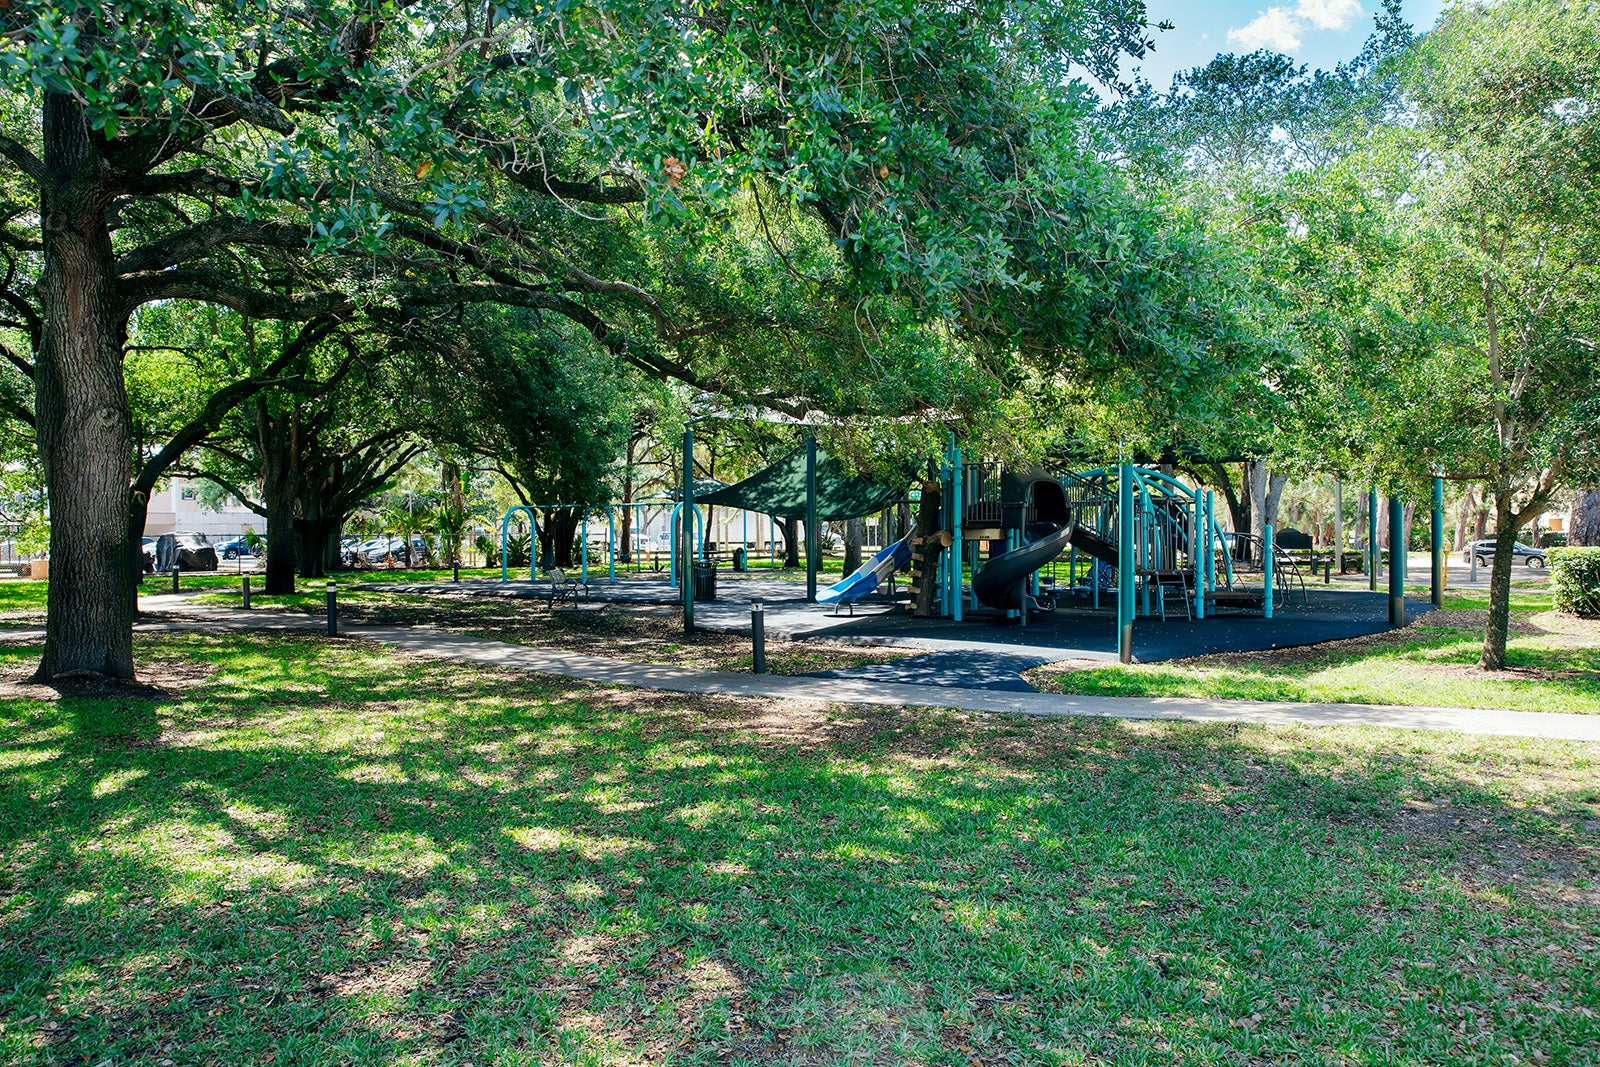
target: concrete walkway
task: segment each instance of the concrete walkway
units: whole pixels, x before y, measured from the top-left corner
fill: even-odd
[[[350,626],[341,628],[342,635],[376,642],[428,656],[552,675],[597,683],[693,694],[883,706],[949,708],[985,713],[1261,724],[1337,725],[1429,730],[1600,743],[1600,716],[1501,710],[1322,703],[1267,702],[1217,699],[1079,696],[882,682],[868,679],[765,675],[689,669],[518,645],[420,627],[394,628]],[[192,618],[192,623],[145,623],[138,629],[179,629],[187,625],[245,630],[324,630],[322,617],[276,612],[247,612],[180,604],[176,598],[164,605]]]

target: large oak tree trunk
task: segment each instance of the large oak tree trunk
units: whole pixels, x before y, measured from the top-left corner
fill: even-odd
[[[939,562],[944,550],[940,537],[939,513],[942,506],[942,490],[939,481],[926,481],[922,482],[913,541],[913,555],[912,566],[915,589],[912,602],[913,614],[918,617],[931,617],[937,614],[936,578]]]
[[[1250,505],[1250,532],[1264,541],[1266,525],[1271,524],[1276,528],[1281,497],[1287,482],[1287,476],[1271,472],[1267,462],[1258,460],[1248,464],[1248,482]]]
[[[785,518],[781,526],[783,532],[784,542],[783,564],[784,568],[795,568],[799,566],[798,526],[799,522],[794,518]]]
[[[1579,495],[1572,510],[1572,519],[1569,534],[1569,543],[1576,546],[1593,546],[1600,545],[1600,490],[1590,490]]]
[[[340,566],[338,543],[342,523],[337,519],[323,517],[313,520],[302,519],[294,522],[301,548],[299,563],[300,577],[307,579],[326,578],[330,572]]]
[[[560,508],[546,510],[540,533],[542,551],[548,553],[553,567],[570,568],[574,565],[574,539],[581,517],[575,508]]]
[[[297,561],[294,499],[292,495],[268,491],[264,492],[266,508],[267,542],[264,573],[264,589],[267,594],[282,595],[294,593]]]
[[[1496,526],[1495,549],[1490,581],[1488,617],[1479,665],[1485,669],[1499,670],[1505,667],[1509,618],[1511,579],[1517,528],[1513,519],[1510,494],[1496,491],[1495,496]]]
[[[44,162],[48,172],[40,199],[44,264],[37,290],[43,325],[35,372],[37,435],[51,512],[50,565],[45,646],[36,678],[47,679],[70,672],[90,672],[123,679],[133,677],[132,634],[136,579],[129,539],[133,425],[122,371],[127,322],[117,295],[101,161],[92,149],[90,131],[79,106],[66,95],[44,94]]]
[[[848,519],[845,524],[843,573],[847,575],[855,572],[862,564],[863,519]]]
[[[273,417],[263,399],[257,407],[257,429],[262,471],[262,500],[266,514],[267,544],[264,574],[264,591],[274,596],[295,593],[296,541],[295,521],[301,485],[298,445],[298,420],[292,415]]]

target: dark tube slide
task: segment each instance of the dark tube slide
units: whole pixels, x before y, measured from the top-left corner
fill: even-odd
[[[972,579],[972,590],[981,604],[1000,610],[1024,610],[1028,579],[1031,575],[1057,558],[1071,546],[1076,526],[1070,522],[1020,547],[995,556],[978,568]]]

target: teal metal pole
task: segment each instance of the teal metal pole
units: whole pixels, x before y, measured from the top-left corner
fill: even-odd
[[[1275,547],[1273,525],[1265,522],[1264,529],[1263,563],[1264,585],[1264,616],[1268,619],[1273,618],[1274,598],[1274,581]]]
[[[507,558],[508,524],[513,509],[508,509],[503,518],[502,523],[501,555],[502,565],[502,582],[509,581]]]
[[[953,492],[949,476],[949,452],[948,447],[940,472],[940,516],[939,523],[941,531],[948,532],[950,528],[950,508]],[[937,572],[939,603],[939,612],[941,617],[950,617],[950,569],[949,556],[954,546],[941,556]]]
[[[1216,556],[1214,491],[1206,490],[1205,525],[1206,549],[1205,555],[1206,589],[1208,593],[1216,591],[1216,577],[1215,560]]]
[[[694,533],[693,476],[693,434],[691,425],[686,423],[683,436],[682,499],[680,503],[682,519],[681,525],[683,544],[680,554],[683,565],[681,569],[684,631],[688,634],[694,632],[694,587],[695,555],[693,541]]]
[[[1205,616],[1205,585],[1206,565],[1201,551],[1202,543],[1209,547],[1209,539],[1204,521],[1203,495],[1196,489],[1193,501],[1193,522],[1189,545],[1194,580],[1195,614],[1196,619],[1203,620]]]
[[[1133,658],[1133,622],[1135,606],[1134,583],[1135,561],[1133,481],[1132,464],[1124,463],[1120,465],[1118,504],[1119,508],[1118,551],[1119,569],[1117,607],[1118,611],[1118,644],[1119,658],[1122,663],[1131,663]]]
[[[1378,492],[1376,484],[1369,488],[1368,525],[1368,567],[1369,591],[1377,592],[1378,573],[1381,567],[1381,552],[1378,542]]]
[[[1021,546],[1021,531],[1014,528],[1006,530],[1006,551],[1013,551]],[[1022,618],[1025,625],[1025,616],[1017,610],[1007,607],[1006,612],[1006,618]]]
[[[580,580],[581,584],[587,585],[587,514],[581,518],[580,537]]]
[[[608,521],[608,542],[609,580],[614,583],[616,579],[616,554],[615,517],[612,509],[609,505],[607,509]]]
[[[769,515],[769,547],[771,558],[771,564],[770,571],[775,573],[776,569],[776,524],[775,515]]]
[[[1399,496],[1390,496],[1389,501],[1389,534],[1390,556],[1389,579],[1389,613],[1391,625],[1397,627],[1405,626],[1404,584],[1406,572],[1406,545],[1404,541],[1403,504]]]
[[[807,601],[815,603],[817,591],[818,558],[820,547],[820,532],[817,528],[816,474],[817,448],[815,437],[809,435],[806,439],[806,540]]]
[[[1443,478],[1437,476],[1433,479],[1432,494],[1431,539],[1431,603],[1436,608],[1442,608],[1445,580],[1446,557],[1444,547],[1444,523]]]
[[[953,619],[958,622],[963,620],[963,580],[964,546],[962,529],[963,507],[963,471],[961,450],[955,443],[954,434],[950,435],[952,466],[952,495],[951,506],[953,542],[949,555],[951,569],[950,598]]]
[[[1152,531],[1152,513],[1146,502],[1145,506],[1139,506],[1137,511],[1139,527],[1138,536],[1139,570],[1147,576],[1141,580],[1140,601],[1140,608],[1143,615],[1147,618],[1151,616],[1151,591],[1148,574],[1151,569],[1150,546]]]

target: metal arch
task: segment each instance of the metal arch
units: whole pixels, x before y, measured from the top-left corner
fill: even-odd
[[[1142,495],[1148,499],[1148,486],[1144,483],[1154,483],[1165,487],[1168,498],[1180,498],[1186,496],[1193,500],[1200,499],[1200,490],[1158,470],[1134,465],[1132,473]],[[1092,491],[1096,488],[1110,500],[1116,496],[1110,485],[1112,479],[1117,476],[1117,470],[1105,466],[1067,474],[1061,479],[1063,483],[1077,483]],[[1208,508],[1210,532],[1217,542],[1225,544],[1224,529],[1212,510]],[[1223,552],[1227,586],[1231,587],[1234,580],[1231,553]]]
[[[537,562],[537,554],[533,549],[533,544],[536,540],[537,526],[537,517],[531,505],[515,505],[507,510],[502,520],[501,556],[502,564],[502,582],[509,580],[507,557],[507,546],[509,521],[514,512],[521,511],[527,513],[530,529],[530,581],[534,579]]]

